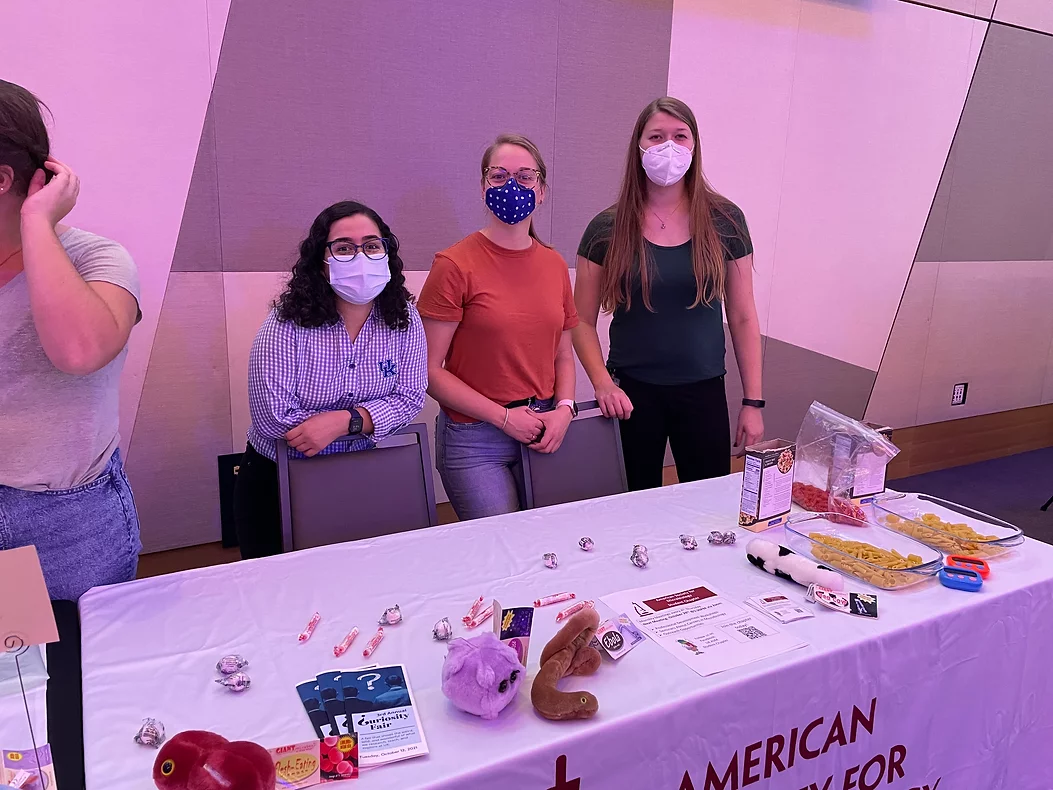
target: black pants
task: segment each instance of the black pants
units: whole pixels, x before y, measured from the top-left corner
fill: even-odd
[[[641,490],[661,486],[667,439],[671,448],[680,483],[722,476],[730,473],[731,440],[727,401],[723,377],[682,385],[654,385],[635,380],[621,373],[614,375],[634,406],[630,419],[620,422],[623,452],[629,490]]]
[[[242,559],[250,559],[274,555],[282,553],[282,541],[279,488],[277,464],[257,451],[248,443],[240,463],[234,491],[234,522]]]

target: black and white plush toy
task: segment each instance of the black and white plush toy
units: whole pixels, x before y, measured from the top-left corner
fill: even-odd
[[[750,541],[746,546],[747,556],[750,563],[771,574],[806,587],[814,583],[835,591],[842,591],[844,587],[843,577],[836,572],[807,558],[797,554],[783,546],[758,538]]]

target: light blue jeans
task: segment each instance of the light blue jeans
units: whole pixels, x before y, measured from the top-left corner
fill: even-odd
[[[133,580],[136,576],[138,556],[141,549],[139,524],[129,483],[124,471],[119,450],[115,450],[106,468],[95,480],[71,489],[33,492],[0,485],[0,551],[30,545],[36,546],[51,599],[77,601],[90,587]]]
[[[521,459],[521,444],[487,422],[462,423],[452,422],[441,409],[436,422],[436,464],[446,492],[459,519],[463,521],[519,511],[524,508],[523,473]],[[538,411],[546,411],[551,408],[551,401],[538,403]]]

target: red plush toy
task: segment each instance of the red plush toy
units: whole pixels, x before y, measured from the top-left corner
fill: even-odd
[[[243,741],[233,742],[208,731],[185,731],[176,735],[161,748],[154,765],[153,777],[158,790],[274,790],[276,779],[275,766],[267,750],[253,743]]]

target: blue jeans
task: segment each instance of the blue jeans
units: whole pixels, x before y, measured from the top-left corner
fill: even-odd
[[[139,524],[129,483],[124,471],[119,450],[115,450],[106,468],[95,480],[71,489],[33,492],[0,485],[0,549],[10,549],[30,545],[36,546],[51,599],[77,601],[90,587],[134,580],[140,549]]]
[[[436,465],[451,504],[461,521],[519,511],[524,507],[521,455],[521,444],[496,427],[484,422],[462,423],[452,422],[441,409],[436,422]]]

